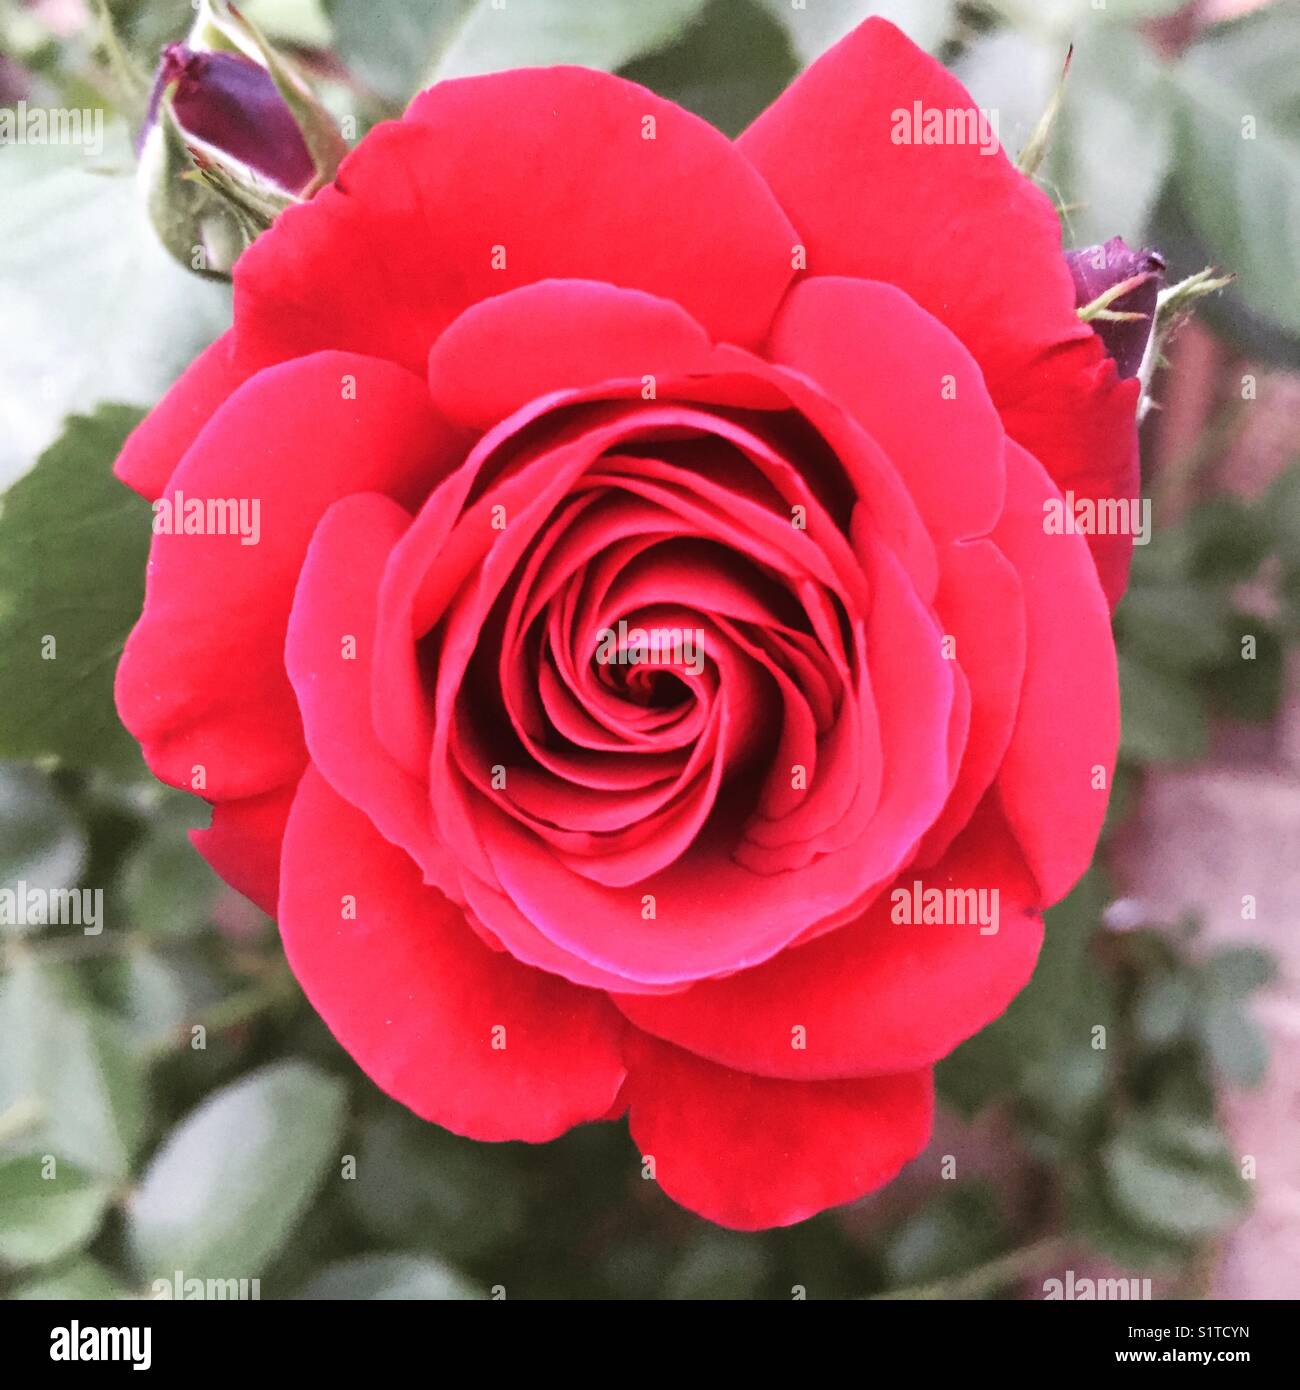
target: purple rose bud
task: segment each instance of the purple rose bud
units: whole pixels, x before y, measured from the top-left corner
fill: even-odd
[[[171,103],[179,126],[186,136],[249,168],[287,192],[297,194],[307,188],[318,173],[297,120],[265,67],[241,54],[222,51],[195,51],[180,43],[165,47],[151,96],[146,131],[155,123],[163,90],[175,82]]]
[[[334,176],[348,149],[336,122],[289,59],[275,50],[229,0],[194,0],[195,20],[185,41],[164,48],[137,146],[138,181],[151,221],[164,246],[182,265],[199,274],[228,279],[237,257],[288,208],[309,199]]]
[[[1075,284],[1077,309],[1092,305],[1103,295],[1121,285],[1128,286],[1088,319],[1110,356],[1115,360],[1121,379],[1137,376],[1151,333],[1165,262],[1153,249],[1133,251],[1117,235],[1105,243],[1064,253]]]

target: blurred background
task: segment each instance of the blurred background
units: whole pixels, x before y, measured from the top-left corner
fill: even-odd
[[[477,1145],[417,1122],[368,1083],[313,1015],[283,964],[273,924],[215,879],[185,839],[204,805],[154,784],[112,712],[112,666],[139,607],[150,514],[107,473],[123,435],[230,316],[228,287],[187,273],[164,253],[143,215],[122,106],[86,0],[0,0],[0,107],[103,109],[102,149],[0,142],[0,488],[0,662],[0,879],[6,885],[103,889],[103,929],[0,924],[0,1292],[5,1298],[158,1296],[157,1271],[258,1279],[260,1297],[477,1297],[504,1286],[508,1298],[1043,1297],[1046,1279],[1137,1277],[1159,1296],[1300,1297],[1300,582],[1300,4],[1220,0],[510,0],[504,16],[490,0],[249,0],[243,9],[297,61],[352,137],[440,77],[567,60],[623,72],[737,134],[810,60],[869,13],[885,14],[961,75],[1015,157],[1053,95],[1071,42],[1074,60],[1042,183],[1061,209],[1067,247],[1118,235],[1164,253],[1171,282],[1211,265],[1238,277],[1173,336],[1143,431],[1144,483],[1155,525],[1118,616],[1125,726],[1117,795],[1093,872],[1049,919],[1046,951],[1033,982],[1002,1019],[939,1066],[941,1112],[931,1148],[885,1193],[787,1230],[738,1236],[692,1218],[645,1181],[623,1125],[590,1126],[546,1147]],[[116,29],[145,66],[190,24],[189,0],[112,0]],[[15,654],[37,648],[53,618],[69,658],[34,669]],[[33,1175],[32,1155],[59,1154],[58,1195]]]

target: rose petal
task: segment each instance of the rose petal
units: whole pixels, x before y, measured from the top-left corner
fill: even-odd
[[[293,805],[285,840],[279,920],[288,959],[306,994],[340,1042],[377,1085],[422,1117],[474,1139],[541,1141],[609,1112],[624,1077],[618,1016],[601,994],[576,988],[487,948],[468,927],[459,911],[436,890],[424,887],[410,858],[381,838],[364,815],[337,796],[318,773],[309,768]]]
[[[1004,489],[1003,429],[976,363],[957,337],[895,286],[834,276],[805,279],[790,290],[774,325],[768,350],[775,360],[807,374],[848,410],[885,451],[902,474],[931,531],[946,538],[987,534],[999,517]]]
[[[984,935],[977,914],[980,898],[951,901],[972,919],[965,924],[896,923],[894,890],[882,895],[861,918],[752,969],[660,997],[614,995],[615,1003],[636,1026],[722,1065],[767,1076],[807,1079],[849,1078],[906,1071],[933,1063],[1000,1014],[1030,978],[1043,937],[1036,887],[992,797],[943,862],[931,871],[906,871],[894,886],[907,894],[907,912],[913,912],[913,883],[929,888],[985,891],[984,906],[997,906],[997,931]]]
[[[1119,738],[1118,676],[1108,609],[1080,535],[1046,533],[1044,504],[1061,496],[1036,460],[1013,444],[1008,451],[1008,502],[992,539],[1020,573],[1025,604],[1027,652],[1025,676],[1016,723],[997,783],[1006,814],[1040,886],[1043,906],[1062,898],[1090,863],[1106,812]]]
[[[192,844],[222,879],[250,899],[269,916],[274,916],[278,898],[281,849],[286,821],[296,790],[296,781],[259,796],[214,804],[209,827],[191,830],[189,836]]]
[[[594,281],[547,279],[471,305],[438,339],[429,355],[429,383],[434,402],[446,417],[475,429],[487,429],[539,396],[615,380],[665,377],[704,367],[712,349],[704,329],[677,304],[641,292]]]
[[[898,287],[957,334],[978,362],[1008,433],[1041,460],[1057,483],[1083,496],[1128,497],[1136,493],[1136,382],[1122,382],[1094,333],[1076,318],[1072,277],[1062,255],[1059,220],[1048,198],[998,151],[977,140],[931,144],[894,142],[901,118],[937,111],[945,118],[978,110],[960,83],[888,22],[872,17],[823,55],[742,135],[737,144],[764,175],[801,234],[810,274],[880,280]],[[1112,603],[1123,591],[1132,541],[1126,536],[1096,536],[1091,546]]]
[[[720,1225],[743,1231],[795,1224],[827,1208],[857,1199],[890,1181],[929,1139],[933,1108],[932,1079],[929,1070],[868,1079],[813,1082],[774,1080],[731,1071],[641,1034],[631,1033],[627,1039],[628,1077],[625,1086],[631,1132],[644,1158],[653,1158],[656,1180],[673,1201]]]
[[[386,840],[406,850],[427,871],[446,879],[443,851],[431,832],[427,787],[413,778],[393,760],[374,733],[370,696],[378,588],[392,547],[410,525],[410,515],[387,496],[362,492],[332,505],[313,535],[298,582],[285,643],[285,665],[297,698],[307,745],[315,768],[343,798],[362,809]]]
[[[965,825],[999,771],[1016,722],[1025,670],[1026,624],[1022,586],[1015,568],[990,540],[974,540],[951,545],[942,552],[942,578],[934,605],[946,639],[952,639],[954,659],[966,680],[971,696],[970,724],[955,785],[946,806],[923,840],[916,861],[923,866],[935,863]]]
[[[580,68],[552,67],[442,82],[414,99],[403,121],[378,125],[344,163],[334,184],[284,215],[241,258],[235,270],[235,323],[241,351],[261,363],[332,346],[390,358],[422,373],[432,342],[471,304],[546,278],[599,280],[674,300],[717,339],[752,345],[761,339],[791,275],[792,229],[764,182],[730,142],[700,119],[627,80]],[[629,232],[654,225],[653,238]]]
[[[162,495],[179,461],[216,410],[247,378],[250,372],[233,361],[233,333],[228,331],[203,350],[129,436],[113,468],[119,479],[152,502]]]
[[[448,431],[431,409],[423,381],[384,361],[327,352],[267,370],[243,385],[218,411],[183,458],[168,486],[166,499],[232,500],[258,504],[259,538],[247,545],[239,534],[155,534],[143,612],[125,647],[116,677],[117,708],[157,776],[222,801],[260,794],[297,776],[304,758],[297,708],[283,664],[283,644],[294,586],[314,525],[332,501],[354,490],[381,490],[411,502],[427,492],[451,459]],[[204,768],[203,786],[194,781],[196,765]]]

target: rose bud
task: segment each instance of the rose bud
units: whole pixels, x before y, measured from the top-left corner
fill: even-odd
[[[315,101],[303,82],[234,7],[221,0],[204,0],[187,41],[166,46],[158,68],[139,145],[141,175],[154,224],[168,250],[192,270],[226,276],[237,256],[285,207],[309,197],[332,177],[347,148],[327,112]]]
[[[171,44],[164,51],[154,89],[156,103],[164,89],[171,87],[173,111],[185,136],[226,156],[245,164],[285,191],[298,194],[316,178],[316,169],[304,138],[268,71],[242,54],[194,51],[182,44]]]
[[[1150,338],[1165,261],[1154,249],[1131,250],[1118,235],[1105,243],[1064,253],[1073,277],[1080,316],[1092,325],[1110,356],[1115,360],[1121,379],[1137,376]]]

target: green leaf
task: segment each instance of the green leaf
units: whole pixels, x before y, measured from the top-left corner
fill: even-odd
[[[34,1102],[39,1108],[34,1126],[20,1136],[22,1149],[49,1153],[100,1177],[125,1177],[144,1128],[146,1095],[143,1069],[120,1022],[87,1003],[66,973],[21,960],[0,982],[0,1114],[17,1104]]]
[[[110,399],[151,406],[193,357],[230,323],[229,291],[180,269],[162,247],[148,223],[132,172],[134,161],[125,129],[113,123],[106,131],[102,158],[74,147],[30,145],[6,148],[0,163],[0,246],[4,247],[5,273],[0,292],[0,381],[0,486],[18,476],[57,438],[64,417]]]
[[[257,1278],[302,1216],[339,1150],[346,1094],[340,1082],[303,1063],[288,1061],[265,1067],[212,1094],[167,1136],[127,1205],[127,1237],[134,1264],[144,1280],[181,1270],[187,1278]]]
[[[867,19],[874,16],[886,19],[901,29],[919,46],[931,51],[937,49],[952,23],[953,0],[814,0],[796,7],[795,0],[762,0],[763,4],[786,29],[795,52],[804,64],[810,63]]]
[[[1222,949],[1205,961],[1201,968],[1202,985],[1211,995],[1221,995],[1234,1000],[1240,1000],[1271,983],[1277,972],[1276,960],[1268,951],[1252,946],[1238,946]]]
[[[1291,565],[1300,565],[1300,463],[1293,462],[1273,480],[1260,505],[1261,510],[1276,525],[1276,543],[1285,562]]]
[[[1098,1026],[1112,1032],[1114,1005],[1110,983],[1092,957],[1091,946],[1105,901],[1104,884],[1094,871],[1083,878],[1067,899],[1046,914],[1044,945],[1032,980],[1001,1016],[939,1064],[937,1075],[945,1099],[962,1113],[972,1115],[997,1098],[1016,1094],[1029,1104],[1039,1118],[1054,1130],[1068,1132],[1082,1123],[1102,1095],[1109,1071],[1110,1050],[1095,1046]]]
[[[1191,1253],[1191,1245],[1175,1237],[1158,1233],[1134,1221],[1130,1215],[1116,1206],[1107,1189],[1104,1175],[1096,1165],[1090,1165],[1084,1172],[1069,1175],[1066,1185],[1066,1208],[1070,1230],[1083,1238],[1097,1253],[1127,1269],[1145,1276],[1175,1270],[1185,1263]]]
[[[1244,1007],[1251,994],[1272,982],[1277,967],[1270,953],[1248,945],[1222,949],[1200,965],[1198,982],[1200,1001],[1195,1020],[1195,1031],[1211,1065],[1221,1080],[1231,1085],[1250,1087],[1258,1085],[1267,1073],[1268,1047],[1264,1036]]]
[[[729,136],[735,136],[780,95],[799,70],[784,28],[755,0],[711,0],[698,19],[673,46],[624,66],[622,74],[706,119]]]
[[[1134,1009],[1134,1025],[1139,1039],[1150,1047],[1163,1048],[1182,1038],[1195,1013],[1197,999],[1193,983],[1183,972],[1167,972],[1143,981]]]
[[[890,1287],[921,1285],[963,1272],[994,1257],[1004,1246],[1005,1234],[997,1200],[991,1190],[983,1183],[968,1183],[954,1186],[945,1182],[935,1196],[893,1230],[886,1242],[884,1256]]]
[[[1230,1085],[1250,1088],[1261,1084],[1267,1072],[1269,1055],[1267,1043],[1263,1034],[1239,1004],[1219,995],[1206,1001],[1196,1019],[1197,1031],[1210,1062],[1220,1080]]]
[[[1195,1056],[1183,1052],[1168,1059],[1166,1065],[1150,1069],[1144,1080],[1144,1091],[1149,1097],[1149,1115],[1162,1125],[1172,1126],[1175,1131],[1188,1124],[1217,1134],[1217,1100],[1213,1084],[1205,1068],[1197,1065]]]
[[[1095,245],[1117,234],[1139,245],[1167,174],[1173,151],[1173,124],[1164,75],[1146,43],[1137,34],[1119,27],[1092,25],[1080,33],[1075,48],[1060,116],[1047,163],[1057,194],[1068,207],[1064,217],[1071,246]]]
[[[485,1298],[484,1293],[449,1266],[432,1257],[396,1253],[364,1256],[335,1262],[318,1274],[295,1295],[300,1300],[347,1301],[411,1300],[430,1301],[462,1301]]]
[[[1194,548],[1193,562],[1198,575],[1213,582],[1234,583],[1250,578],[1259,568],[1276,543],[1276,524],[1281,518],[1270,514],[1265,506],[1249,505],[1230,495],[1222,495],[1207,499],[1195,507],[1187,518],[1188,536]]]
[[[1095,5],[1092,0],[1087,0],[1088,6],[1097,17],[1125,23],[1130,23],[1169,16],[1186,7],[1186,0],[1105,0],[1102,6]]]
[[[159,1038],[178,1035],[193,1022],[197,1009],[218,1003],[222,993],[207,965],[188,956],[174,960],[156,951],[138,946],[134,940],[130,948],[118,957],[100,963],[95,978],[98,995],[108,1008],[123,1020],[142,1050],[156,1045]]]
[[[1125,597],[1118,618],[1121,643],[1126,653],[1141,664],[1167,672],[1190,672],[1221,660],[1228,646],[1225,603],[1221,594],[1209,587],[1185,581],[1177,584],[1135,586]]]
[[[141,413],[129,406],[104,405],[91,417],[71,417],[61,438],[43,455],[35,470],[12,487],[0,502],[0,704],[7,712],[0,730],[0,755],[15,758],[53,757],[74,766],[140,768],[139,752],[115,717],[112,693],[115,665],[126,635],[140,612],[151,525],[149,505],[111,477],[111,461]]]
[[[997,135],[1008,156],[1015,159],[1030,142],[1058,84],[1068,46],[1020,28],[1001,28],[975,38],[954,61],[953,69],[981,110],[997,113]],[[1063,200],[1052,186],[1045,189],[1058,202]],[[1059,137],[1059,125],[1052,138]]]
[[[74,884],[86,854],[85,838],[45,775],[34,769],[0,765],[0,885],[15,886],[22,883],[48,890],[63,890]],[[0,922],[0,931],[22,932],[30,928]]]
[[[320,0],[241,0],[240,10],[268,39],[295,46],[314,48],[329,48],[333,38],[332,27]]]
[[[992,6],[1012,24],[1042,37],[1060,38],[1078,33],[1081,28],[1109,20],[1125,22],[1171,13],[1185,6],[1187,0],[991,0]]]
[[[1194,1240],[1215,1235],[1238,1221],[1248,1206],[1248,1191],[1216,1128],[1200,1122],[1138,1117],[1129,1123],[1107,1144],[1102,1158],[1110,1197],[1116,1207],[1163,1236]]]
[[[1121,706],[1121,751],[1125,756],[1140,762],[1191,762],[1202,758],[1207,751],[1209,734],[1207,708],[1202,690],[1189,679],[1169,674],[1144,663],[1121,651],[1119,659]]]
[[[598,5],[586,0],[513,0],[503,9],[488,0],[476,0],[448,44],[437,54],[425,83],[527,66],[574,64],[611,71],[678,39],[702,8],[705,0],[602,0]]]
[[[1139,243],[1165,178],[1173,149],[1172,121],[1162,72],[1139,37],[1114,26],[1091,23],[1078,33],[1071,66],[1038,181],[1063,211],[1066,245],[1077,247],[1097,243],[1117,234]],[[1028,143],[1057,86],[1069,46],[1066,32],[1001,29],[977,38],[957,60],[955,70],[981,108],[997,113],[997,131],[1005,149],[1014,158]]]
[[[685,1252],[667,1280],[662,1297],[671,1301],[700,1300],[752,1299],[758,1296],[772,1273],[772,1261],[760,1236],[713,1230],[702,1233]]]
[[[435,4],[425,0],[326,0],[335,33],[335,46],[340,58],[360,81],[393,104],[403,104],[425,83],[432,56],[448,44],[473,6],[473,0],[443,0]]]
[[[1300,111],[1294,84],[1295,55],[1300,45],[1300,9],[1292,5],[1272,6],[1204,33],[1172,71],[1178,99],[1178,152],[1175,176],[1181,204],[1217,265],[1238,275],[1237,288],[1249,307],[1293,335],[1300,331]]]
[[[94,1301],[113,1300],[129,1296],[129,1292],[113,1274],[92,1258],[80,1257],[47,1271],[20,1284],[9,1295],[11,1299],[30,1301]]]
[[[0,1260],[18,1266],[46,1264],[84,1246],[94,1237],[111,1197],[111,1185],[67,1163],[48,1163],[45,1154],[30,1153],[0,1160]]]
[[[1244,299],[1240,282],[1234,282],[1221,293],[1210,294],[1196,304],[1196,319],[1227,347],[1262,371],[1276,366],[1288,371],[1300,370],[1300,333],[1287,332],[1276,319],[1254,310]],[[1153,213],[1148,241],[1161,250],[1168,264],[1180,274],[1185,271],[1193,273],[1213,266],[1226,272],[1232,268],[1217,261],[1217,255],[1192,226],[1183,206],[1177,177],[1170,176]],[[1243,386],[1238,378],[1234,388],[1239,393]]]
[[[151,935],[163,938],[191,937],[206,927],[222,884],[190,842],[187,831],[209,819],[207,807],[195,797],[168,797],[154,818],[147,833],[132,852],[123,869],[122,888],[132,923]]]
[[[356,1176],[344,1184],[344,1195],[368,1231],[389,1245],[428,1245],[453,1258],[471,1258],[490,1252],[521,1233],[524,1223],[524,1208],[519,1181],[508,1152],[455,1137],[390,1105],[363,1125],[358,1146]]]
[[[1228,619],[1224,653],[1218,664],[1206,673],[1205,687],[1214,709],[1240,721],[1262,723],[1271,720],[1279,710],[1284,690],[1287,652],[1279,635],[1258,615],[1235,614]],[[1253,639],[1250,649],[1254,655],[1246,656],[1245,637]]]
[[[1191,525],[1159,524],[1156,543],[1134,547],[1130,580],[1131,587],[1178,585],[1196,577],[1198,570],[1198,541]]]

